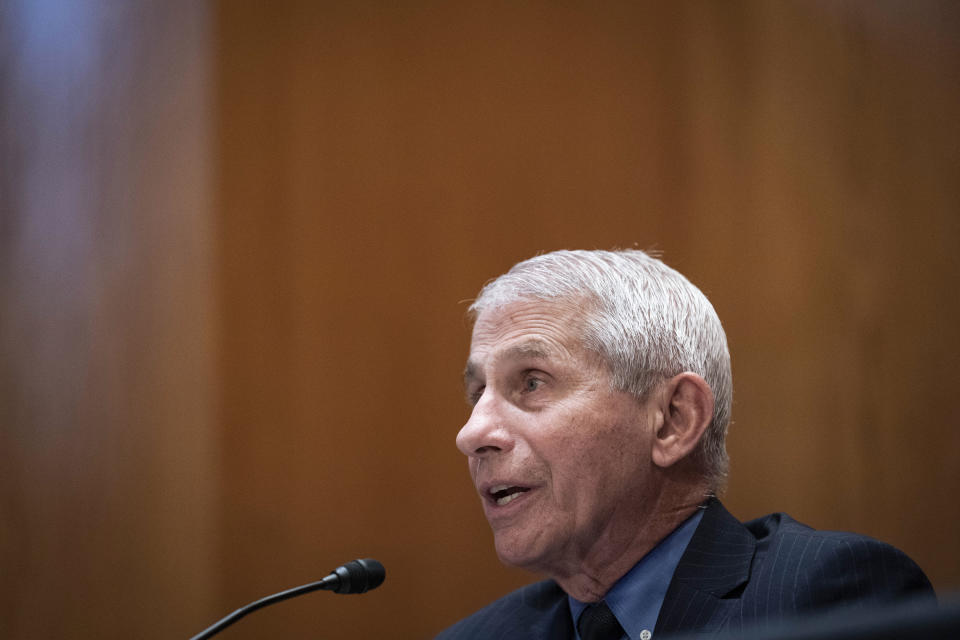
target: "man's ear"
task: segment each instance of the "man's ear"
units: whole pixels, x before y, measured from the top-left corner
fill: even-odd
[[[653,462],[660,467],[668,467],[676,463],[691,453],[695,448],[712,420],[715,402],[713,392],[702,377],[692,372],[684,372],[665,382],[659,397],[663,414],[663,422],[655,435],[652,454]]]

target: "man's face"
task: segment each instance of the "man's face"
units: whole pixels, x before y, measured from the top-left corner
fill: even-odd
[[[474,410],[457,437],[457,446],[469,459],[469,468],[494,534],[497,552],[503,562],[561,577],[587,561],[601,557],[606,550],[618,548],[641,530],[650,495],[652,424],[656,423],[650,404],[643,404],[629,394],[612,390],[609,371],[598,355],[581,346],[581,313],[575,305],[549,302],[520,302],[481,313],[475,324],[465,378],[466,392]]]

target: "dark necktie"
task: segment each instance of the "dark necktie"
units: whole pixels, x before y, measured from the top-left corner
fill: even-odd
[[[619,640],[625,632],[604,600],[586,608],[580,616],[577,627],[582,640]]]

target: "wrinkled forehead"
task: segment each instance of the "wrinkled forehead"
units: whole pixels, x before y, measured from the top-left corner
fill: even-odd
[[[474,323],[471,343],[470,360],[475,361],[485,359],[493,354],[532,358],[546,358],[577,353],[584,351],[584,330],[586,317],[583,306],[569,300],[524,300],[485,309],[478,314]]]

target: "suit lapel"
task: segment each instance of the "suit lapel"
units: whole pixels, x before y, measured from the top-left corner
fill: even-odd
[[[565,598],[563,603],[557,607],[549,618],[545,633],[542,637],[549,640],[574,640],[575,636],[569,606]],[[528,639],[537,636],[529,635]]]
[[[516,630],[516,640],[575,640],[574,632],[566,593],[552,579],[535,584],[524,590]]]
[[[740,601],[736,598],[749,578],[751,565],[756,549],[756,541],[752,534],[715,499],[711,499],[707,504],[705,513],[679,563],[672,579],[659,614],[655,633],[660,634],[681,631],[717,631]]]

